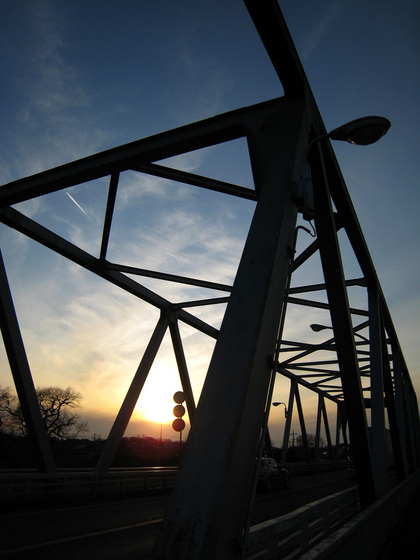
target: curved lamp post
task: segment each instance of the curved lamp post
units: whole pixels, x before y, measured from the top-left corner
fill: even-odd
[[[391,125],[390,121],[384,117],[378,116],[368,116],[356,119],[335,129],[329,133],[328,137],[334,140],[345,140],[352,144],[361,145],[368,145],[376,142],[387,133]]]
[[[333,328],[329,326],[318,324],[311,324],[310,327],[314,332],[320,332],[320,331],[328,329],[329,330],[333,330]],[[357,336],[366,342],[370,343],[369,339],[362,335],[358,333],[353,331],[353,335]]]
[[[388,131],[391,125],[390,121],[384,117],[378,116],[366,116],[351,121],[329,132],[316,137],[309,142],[305,150],[304,154],[300,180],[296,182],[295,189],[295,198],[299,209],[303,214],[304,219],[310,221],[314,216],[314,208],[312,186],[311,168],[307,160],[309,152],[317,142],[327,139],[345,141],[355,145],[359,145],[363,146],[373,144],[383,137]]]
[[[276,407],[280,405],[284,405],[285,407],[285,417],[287,420],[288,415],[287,408],[286,409],[286,404],[282,402],[273,402],[272,405]]]
[[[351,121],[323,135],[318,136],[309,143],[306,153],[308,153],[313,144],[323,139],[328,139],[344,141],[357,145],[369,145],[375,143],[387,133],[391,125],[390,121],[384,117],[376,116],[366,116]]]

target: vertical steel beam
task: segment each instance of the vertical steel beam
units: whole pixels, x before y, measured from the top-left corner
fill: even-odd
[[[318,144],[317,155],[312,158],[312,167],[314,187],[315,215],[315,222],[318,235],[320,252],[336,345],[344,396],[347,406],[348,419],[351,442],[355,463],[361,504],[365,507],[376,499],[375,482],[373,474],[372,461],[363,396],[354,339],[353,328],[350,315],[348,298],[329,188],[327,171],[325,167],[321,148]]]
[[[394,381],[395,401],[397,420],[400,432],[402,454],[405,476],[408,475],[414,462],[414,457],[410,435],[412,431],[412,426],[410,421],[411,403],[407,402],[404,387],[403,373],[401,367],[400,353],[398,347],[391,346],[392,350],[393,375]]]
[[[299,387],[296,381],[295,384],[295,390],[294,394],[295,394],[296,403],[301,431],[302,438],[302,442],[304,449],[306,458],[309,463],[310,457],[308,439],[307,435],[305,422],[303,410],[300,397]]]
[[[102,239],[100,253],[100,259],[103,260],[107,257],[106,256],[110,234],[112,221],[119,179],[119,174],[120,173],[116,172],[111,174],[110,182],[109,186],[107,202],[106,211],[104,221]]]
[[[335,459],[338,460],[339,456],[340,437],[341,419],[340,407],[337,404],[336,424],[336,428],[335,447]]]
[[[420,419],[417,398],[413,387],[410,378],[409,380],[408,372],[405,372],[407,377],[407,381],[409,396],[409,403],[410,421],[412,424],[412,446],[414,458],[413,466],[413,470],[420,467]]]
[[[408,372],[406,372],[407,378],[407,385],[409,385],[410,403],[409,409],[410,413],[410,420],[412,423],[413,428],[412,433],[412,444],[413,448],[414,460],[413,468],[420,468],[420,419],[417,398],[413,387],[411,382],[408,377]]]
[[[195,415],[195,403],[186,361],[179,329],[178,323],[174,321],[169,324],[169,327],[176,359],[181,382],[183,392],[184,392],[190,423],[192,423]]]
[[[344,416],[342,408],[343,408],[343,405],[337,403],[336,429],[336,438],[335,442],[336,448],[335,458],[337,461],[340,457],[339,448],[340,450],[340,431],[343,437],[343,442],[347,449],[348,445],[347,436]]]
[[[55,464],[50,444],[40,410],[36,393],[17,318],[2,256],[0,250],[0,324],[5,347],[19,400],[25,420],[30,440],[35,446],[41,471],[49,473],[55,472]]]
[[[287,410],[288,411],[285,426],[283,437],[282,451],[281,456],[281,465],[285,466],[287,459],[287,455],[288,451],[290,434],[291,424],[293,413],[294,400],[297,384],[292,379],[290,382],[290,387],[288,403]]]
[[[383,381],[382,344],[382,338],[381,334],[383,328],[380,311],[379,293],[378,295],[376,283],[368,286],[369,328],[370,350],[371,405],[371,440],[373,465],[377,487],[378,498],[386,492],[386,482],[387,460],[385,432],[384,389]]]
[[[404,467],[404,463],[401,442],[400,427],[398,422],[393,380],[392,378],[389,358],[387,344],[386,346],[385,334],[382,329],[381,333],[382,339],[382,348],[383,378],[384,384],[385,402],[387,410],[390,429],[395,467],[398,481],[402,481],[406,475]]]
[[[417,400],[397,339],[394,334],[391,339],[395,394],[395,402],[397,417],[401,435],[401,443],[403,450],[403,457],[405,461],[407,473],[410,473],[420,467],[420,427],[419,414]]]
[[[296,157],[302,157],[303,148],[307,141],[307,126],[303,127],[304,106],[302,102],[282,103],[269,115],[256,121],[246,132],[258,198],[257,205],[227,308],[203,388],[174,490],[155,546],[154,557],[159,559],[206,560],[238,558],[249,498],[255,473],[256,460],[280,317],[289,269],[290,252],[293,242],[297,216],[297,209],[293,200],[293,177],[297,170]],[[212,445],[207,444],[211,435]]]
[[[322,410],[323,398],[321,394],[318,394],[318,402],[317,413],[316,426],[315,443],[315,447],[314,451],[315,455],[315,460],[319,460],[319,450],[320,438],[321,422]]]
[[[320,393],[318,396],[318,407],[316,429],[315,454],[315,458],[319,460],[319,453],[321,433],[321,418],[324,422],[324,426],[329,452],[329,457],[332,458],[332,449],[328,418],[326,409],[324,396]]]
[[[322,409],[324,422],[324,426],[327,442],[327,446],[328,444],[330,459],[332,456],[332,446],[331,437],[328,418],[327,409],[326,409],[324,397],[323,398],[323,405]]]
[[[113,425],[95,469],[98,472],[105,472],[110,468],[116,452],[123,436],[149,372],[164,336],[169,322],[166,313],[162,312],[151,338],[121,407]]]

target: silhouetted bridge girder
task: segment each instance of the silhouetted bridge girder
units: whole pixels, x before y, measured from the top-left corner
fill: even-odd
[[[256,472],[256,458],[261,451],[276,377],[291,380],[283,450],[287,448],[293,410],[295,404],[304,440],[306,431],[299,389],[308,389],[318,396],[317,438],[323,421],[328,443],[332,447],[325,401],[333,402],[337,412],[335,444],[351,442],[361,503],[364,508],[387,492],[386,427],[391,435],[397,480],[401,481],[420,467],[418,403],[393,323],[362,232],[329,139],[320,140],[308,151],[309,142],[327,133],[309,85],[276,0],[244,0],[282,85],[285,97],[230,112],[131,143],[4,185],[0,190],[0,221],[161,311],[159,319],[118,414],[97,467],[98,472],[109,469],[165,334],[169,330],[192,425],[175,487],[156,546],[156,558],[209,559],[238,557],[243,549]],[[127,171],[136,171],[255,201],[255,211],[233,286],[107,261],[107,253],[119,179]],[[109,177],[109,188],[99,255],[95,256],[60,237],[11,206],[18,203],[103,177]],[[41,470],[52,472],[55,464],[37,406],[35,391],[3,264],[0,269],[1,325],[9,361],[30,434],[38,446]],[[240,138],[246,138],[256,189],[232,184],[160,165],[160,160]],[[217,340],[197,409],[195,403],[179,327],[179,321]],[[286,313],[303,306],[329,314],[333,333],[322,342],[283,340]],[[131,277],[155,278],[222,292],[221,296],[183,302],[171,302]],[[306,158],[311,166],[314,204],[310,217],[314,228],[297,226],[301,203],[296,194]],[[321,261],[324,283],[296,286],[290,282],[301,267],[310,266],[313,258]],[[196,306],[228,303],[220,330],[193,314]],[[348,241],[362,273],[360,278],[346,278],[341,249],[343,233]],[[366,305],[350,305],[349,288],[363,291]],[[301,233],[314,236],[310,243],[302,241]],[[212,446],[204,435],[212,434]]]

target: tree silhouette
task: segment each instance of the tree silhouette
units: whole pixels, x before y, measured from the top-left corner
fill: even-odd
[[[41,414],[44,421],[47,432],[49,436],[60,440],[75,438],[80,434],[88,431],[87,423],[81,420],[79,416],[73,411],[80,407],[81,395],[70,387],[64,389],[56,386],[51,386],[36,389],[37,396]],[[27,435],[26,423],[23,415],[17,395],[8,387],[4,388],[0,387],[0,431],[14,435]]]
[[[310,448],[314,448],[316,445],[316,435],[312,434],[307,434],[307,440],[309,449]],[[296,439],[296,443],[298,447],[302,447],[303,445],[303,437],[302,435],[298,435]],[[319,444],[320,448],[325,446],[325,441],[324,439],[321,435],[319,438]]]

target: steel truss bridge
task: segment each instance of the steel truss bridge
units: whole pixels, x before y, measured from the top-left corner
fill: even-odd
[[[361,504],[366,508],[387,492],[387,432],[391,437],[396,476],[401,482],[419,468],[419,419],[416,396],[384,296],[348,192],[308,82],[276,0],[244,0],[284,89],[284,97],[230,112],[108,150],[0,187],[0,218],[1,222],[157,309],[161,314],[98,461],[97,472],[108,470],[166,332],[170,333],[191,423],[186,450],[156,548],[156,558],[198,559],[237,558],[241,551],[254,485],[256,460],[267,437],[267,423],[275,378],[290,380],[283,451],[287,448],[293,413],[298,416],[304,445],[306,441],[305,417],[300,397],[302,389],[309,389],[318,399],[316,430],[318,440],[322,423],[328,444],[351,443]],[[107,253],[120,178],[128,171],[151,175],[255,202],[255,211],[233,286],[110,262]],[[91,254],[53,233],[13,207],[20,202],[108,176],[109,188],[99,256]],[[0,262],[1,326],[11,370],[30,434],[39,452],[41,471],[54,472],[54,459],[43,424],[3,261]],[[241,138],[247,141],[255,189],[228,183],[161,165],[160,160]],[[217,341],[197,408],[195,403],[179,325],[186,324]],[[331,332],[320,342],[284,340],[284,326],[294,307],[321,311],[331,321]],[[185,302],[172,302],[141,284],[144,276],[220,292],[220,296]],[[220,330],[195,315],[194,307],[228,303]],[[291,278],[313,262],[321,263],[323,282],[313,285],[294,285]],[[342,255],[343,238],[350,247],[362,273],[356,278],[347,276]],[[326,402],[336,410],[336,433],[331,438]],[[312,180],[301,174],[310,165]],[[308,225],[297,225],[300,212]],[[209,446],[205,435],[211,433],[213,445]],[[351,305],[352,295],[357,292],[356,306]]]

